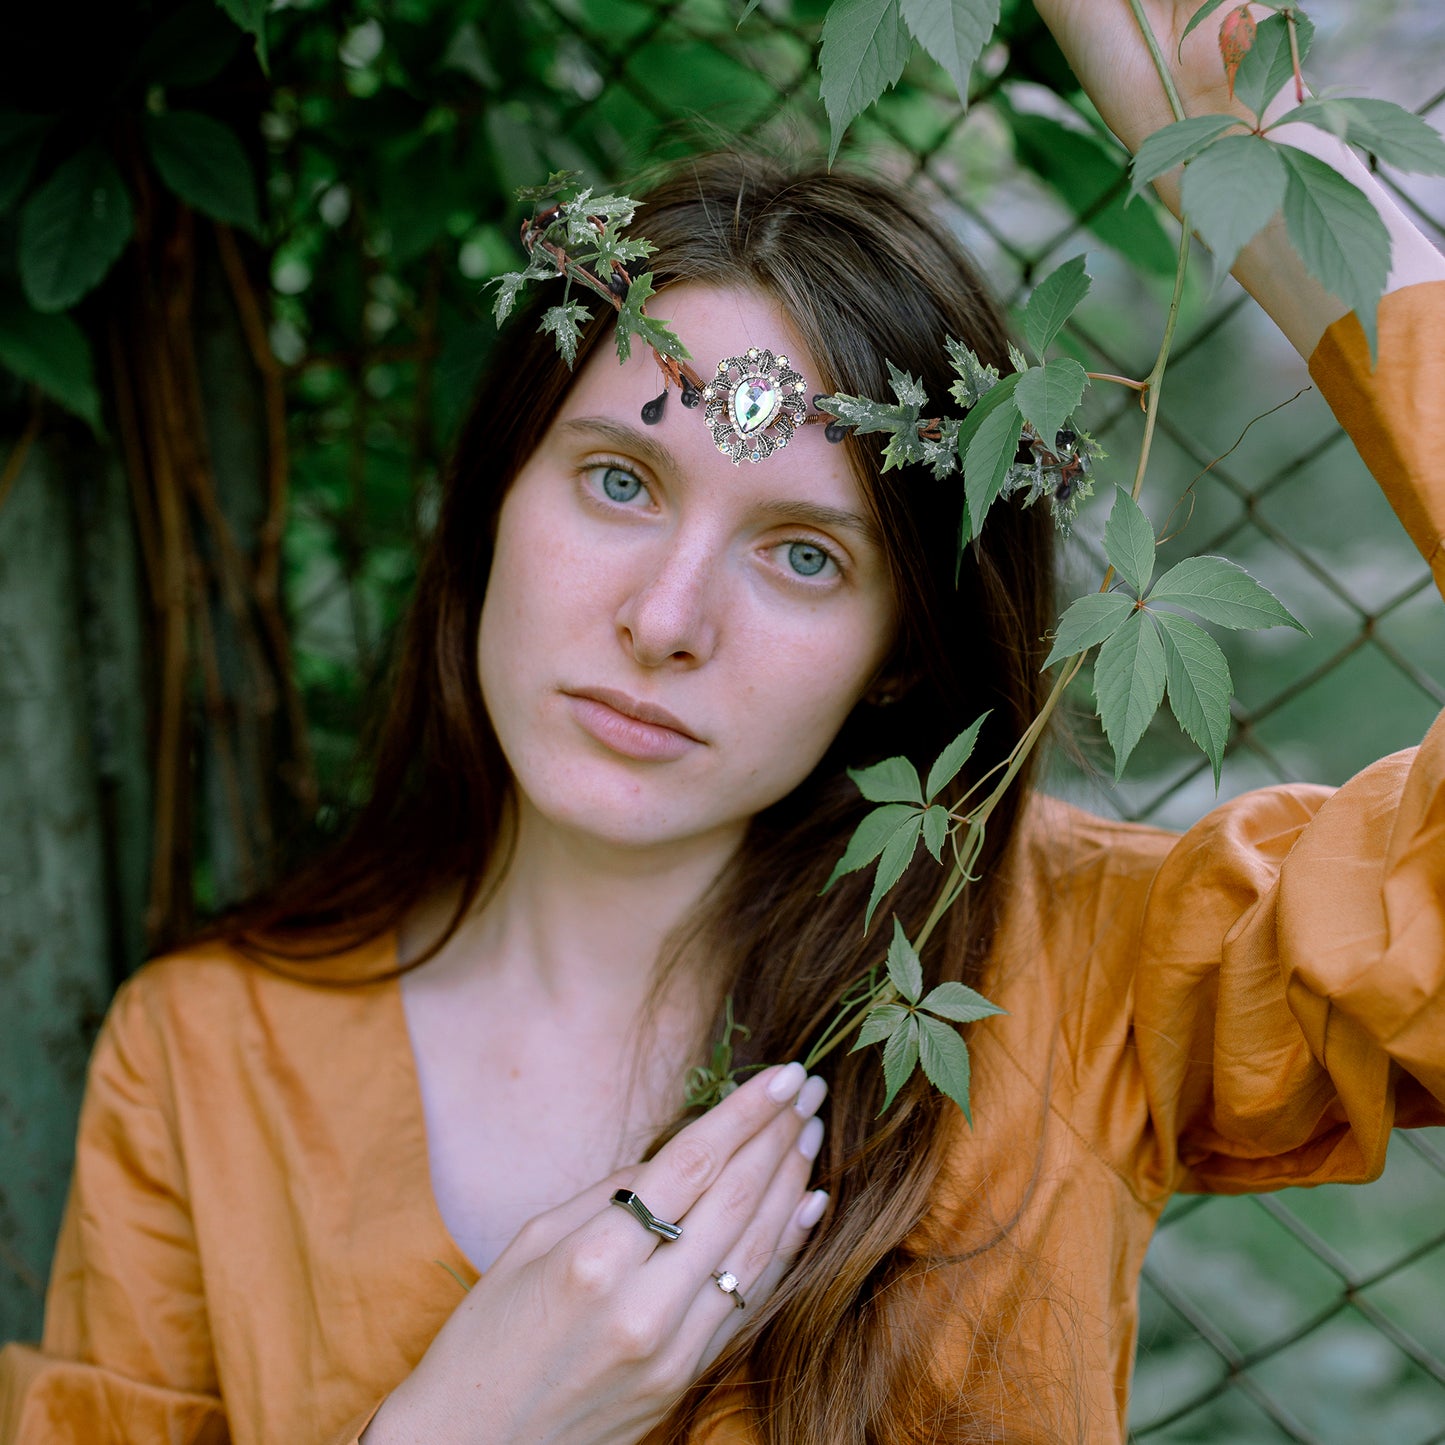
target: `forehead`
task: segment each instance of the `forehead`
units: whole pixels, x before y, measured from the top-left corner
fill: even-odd
[[[760,462],[735,464],[718,453],[701,408],[685,408],[675,388],[670,388],[661,420],[654,426],[641,425],[641,408],[663,391],[664,379],[649,348],[634,339],[630,360],[620,364],[610,343],[599,347],[585,363],[556,420],[603,416],[639,431],[682,462],[732,480],[732,485],[779,487],[804,483],[846,493],[855,503],[863,498],[845,447],[828,444],[821,425],[798,427],[785,448]],[[662,290],[647,305],[648,314],[669,324],[690,353],[690,366],[707,383],[723,358],[744,355],[751,347],[783,354],[804,379],[808,401],[821,388],[819,368],[779,303],[758,291],[680,283]]]

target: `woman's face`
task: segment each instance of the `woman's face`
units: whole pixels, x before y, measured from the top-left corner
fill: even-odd
[[[758,463],[733,464],[717,451],[700,409],[685,409],[674,389],[656,426],[641,423],[640,407],[662,389],[652,352],[635,343],[632,360],[620,366],[610,346],[589,358],[555,421],[512,485],[500,511],[494,564],[482,611],[479,648],[483,697],[524,803],[554,824],[629,849],[736,836],[750,817],[787,794],[813,769],[882,665],[895,633],[895,604],[883,550],[842,448],[828,444],[819,425],[800,428],[785,449]],[[757,347],[785,353],[815,391],[818,373],[777,304],[757,293],[681,284],[656,297],[653,312],[671,321],[704,378],[720,359]]]

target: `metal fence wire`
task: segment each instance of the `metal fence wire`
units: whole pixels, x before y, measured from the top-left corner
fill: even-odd
[[[1180,323],[1144,505],[1157,525],[1184,531],[1188,552],[1222,551],[1248,566],[1304,620],[1312,635],[1232,634],[1225,641],[1238,693],[1220,797],[1279,780],[1338,783],[1369,760],[1417,741],[1445,700],[1445,628],[1430,578],[1292,353],[1229,280],[1214,286],[1201,252]],[[1167,1212],[1145,1266],[1131,1425],[1134,1439],[1158,1444],[1188,1441],[1445,1443],[1445,1131],[1399,1132],[1383,1180],[1363,1188],[1330,1187],[1242,1199],[1179,1198]],[[1174,243],[1147,202],[1125,207],[1120,153],[1050,92],[1007,69],[1001,42],[978,68],[975,103],[962,114],[942,73],[916,58],[899,87],[855,127],[842,153],[929,195],[1012,304],[1059,260],[1087,250],[1096,287],[1064,338],[1090,369],[1140,377],[1149,370],[1162,326]],[[766,4],[736,29],[737,6],[724,1],[530,0],[519,8],[536,49],[550,54],[551,162],[602,154],[622,181],[643,161],[720,138],[815,146],[820,126],[812,24],[797,19],[802,7]],[[386,618],[366,620],[367,594],[405,585],[409,539],[363,549],[338,525],[324,475],[305,464],[314,431],[299,439],[294,535],[331,543],[332,565],[292,569],[299,666],[314,700],[365,656]],[[1308,5],[1320,28],[1315,51],[1333,79],[1372,93],[1388,73],[1397,99],[1445,127],[1445,90],[1436,90],[1445,46],[1431,31],[1427,0],[1381,9],[1372,21],[1338,0]],[[1162,717],[1142,743],[1123,786],[1106,791],[1094,781],[1085,740],[1082,766],[1059,764],[1049,784],[1097,809],[1180,827],[1216,801],[1208,766]],[[1095,432],[1122,468],[1138,447],[1138,407],[1123,390],[1094,399]],[[1445,239],[1445,187],[1385,173],[1383,182],[1437,242]],[[1100,575],[1099,522],[1086,513],[1068,563],[1081,580]],[[479,277],[514,264],[494,251],[472,266]],[[328,725],[323,704],[317,726],[323,765]],[[535,77],[513,103],[536,104]],[[1081,686],[1077,712],[1091,712]]]

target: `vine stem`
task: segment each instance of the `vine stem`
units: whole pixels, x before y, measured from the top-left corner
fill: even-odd
[[[1167,63],[1143,7],[1142,0],[1127,0],[1139,29],[1149,49],[1154,65],[1162,83],[1176,122],[1185,119],[1185,112]]]
[[[1306,97],[1299,46],[1295,13],[1291,8],[1284,11],[1291,56],[1297,103],[1304,104]]]
[[[1145,415],[1144,433],[1131,492],[1133,499],[1138,502],[1150,455],[1157,419],[1159,398],[1177,324],[1187,270],[1191,235],[1187,214],[1181,218],[1181,235],[1173,289],[1160,348],[1154,366],[1146,380]]]
[[[1145,408],[1145,424],[1131,494],[1137,503],[1149,461],[1157,419],[1159,398],[1178,320],[1189,259],[1191,231],[1187,215],[1182,215],[1180,241],[1173,288],[1160,347],[1151,371],[1141,384],[1111,376],[1099,380],[1122,381],[1141,390]],[[966,815],[971,830],[981,830],[1039,742],[1063,694],[1082,667],[1086,654],[1080,653],[1062,669],[1041,709],[1012,749],[1002,775],[986,798]],[[849,1035],[875,1007],[898,1000],[899,993],[889,980],[849,1012],[838,1017],[805,1057],[805,1067],[811,1069]],[[969,882],[968,870],[977,852],[971,849],[967,862],[955,852],[955,861],[929,915],[912,946],[919,953]],[[1149,49],[1176,120],[1185,119],[1185,113],[1157,39],[1142,8],[1141,0],[1128,0]],[[1108,567],[1099,591],[1109,588],[1115,571]]]

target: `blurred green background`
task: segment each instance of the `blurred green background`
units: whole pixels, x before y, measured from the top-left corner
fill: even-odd
[[[566,166],[624,188],[643,166],[735,140],[808,157],[825,134],[814,60],[823,0],[767,1],[739,28],[740,0],[398,0],[394,3],[155,0],[97,14],[78,45],[65,12],[35,17],[0,59],[0,892],[0,1338],[35,1336],[89,1042],[114,985],[146,954],[259,882],[292,842],[335,829],[358,794],[353,748],[436,508],[438,468],[493,338],[485,280],[517,265],[515,188]],[[1219,550],[1250,568],[1311,630],[1225,636],[1238,695],[1222,795],[1288,778],[1337,783],[1373,757],[1416,742],[1445,700],[1445,616],[1425,570],[1290,349],[1200,253],[1190,285],[1144,504],[1157,524],[1186,525],[1164,557]],[[1436,1131],[1397,1138],[1385,1179],[1372,1187],[1176,1203],[1149,1255],[1133,1423],[1147,1441],[1445,1442],[1445,1139]],[[1096,285],[1064,340],[1093,369],[1143,376],[1158,345],[1173,264],[1173,223],[1148,201],[1123,207],[1124,155],[1098,125],[1029,6],[1009,0],[965,116],[945,76],[921,57],[844,143],[843,164],[867,167],[930,196],[1013,304],[1059,260],[1086,250]],[[1445,125],[1445,43],[1432,0],[1358,6],[1319,0],[1311,81],[1394,99]],[[1098,809],[1183,827],[1215,801],[1207,766],[1162,714],[1117,789],[1082,686],[1049,785]],[[1129,474],[1140,414],[1124,391],[1092,397],[1106,480]],[[1081,587],[1098,575],[1104,506],[1085,509],[1067,563]],[[1438,243],[1445,214],[1442,183],[1385,176]]]

